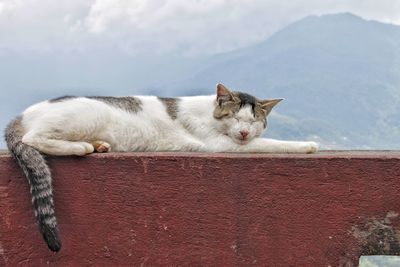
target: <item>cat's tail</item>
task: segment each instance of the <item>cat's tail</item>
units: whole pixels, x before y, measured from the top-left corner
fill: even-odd
[[[16,160],[22,169],[26,176],[29,184],[32,198],[32,203],[34,207],[36,219],[37,219],[40,231],[50,250],[57,252],[61,249],[61,243],[58,234],[57,222],[54,212],[54,206],[52,192],[51,174],[43,155],[38,151],[32,147],[22,143],[23,132],[22,121],[22,117],[18,117],[10,122],[7,127],[5,133],[5,139],[8,147],[12,155]]]

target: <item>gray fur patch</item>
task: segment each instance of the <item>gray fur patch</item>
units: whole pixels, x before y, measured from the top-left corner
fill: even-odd
[[[178,109],[178,102],[181,100],[177,98],[170,98],[162,97],[158,97],[158,98],[165,106],[168,114],[174,121],[177,117]]]
[[[71,99],[78,98],[75,96],[62,96],[60,97],[59,97],[49,100],[49,103],[55,103],[65,101]]]
[[[13,120],[9,123],[5,131],[5,139],[9,149],[11,151],[17,148],[18,141],[19,142],[21,142],[22,138],[23,129],[22,124],[22,116],[18,116]]]
[[[255,97],[246,93],[240,92],[234,92],[232,93],[240,99],[240,107],[243,107],[247,105],[250,105],[252,108],[253,114],[254,112],[254,108],[258,101],[257,100]]]
[[[131,97],[109,97],[97,96],[93,96],[91,97],[87,97],[87,98],[96,100],[101,101],[114,107],[119,108],[128,112],[136,113],[142,110],[142,103],[139,98]]]
[[[142,110],[142,106],[141,108],[142,103],[139,98],[131,97],[117,97],[97,96],[88,96],[86,98],[100,101],[112,106],[123,110],[129,112],[136,113]],[[79,98],[75,96],[63,96],[50,100],[49,99],[49,103],[56,103],[69,100]]]

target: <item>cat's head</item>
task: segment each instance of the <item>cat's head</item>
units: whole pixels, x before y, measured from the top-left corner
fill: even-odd
[[[217,126],[219,131],[228,136],[235,142],[241,144],[246,144],[254,138],[260,136],[266,128],[267,124],[267,116],[275,105],[279,103],[282,99],[278,99],[260,100],[246,93],[236,92],[231,91],[222,84],[217,84],[216,93],[216,106],[213,113],[214,117],[217,121]]]

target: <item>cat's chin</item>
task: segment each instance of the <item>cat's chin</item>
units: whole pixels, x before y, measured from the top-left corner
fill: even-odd
[[[249,139],[244,140],[242,139],[235,139],[237,138],[233,139],[234,142],[241,145],[245,145],[249,143],[251,140]]]

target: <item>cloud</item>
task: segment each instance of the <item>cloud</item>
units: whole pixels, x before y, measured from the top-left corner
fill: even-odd
[[[9,12],[16,9],[20,8],[24,5],[23,4],[22,0],[10,0],[6,1],[0,1],[0,14],[5,12]]]
[[[278,0],[117,0],[95,0],[91,1],[69,0],[28,0],[24,1],[14,0],[0,1],[0,48],[50,50],[61,50],[65,49],[88,50],[94,47],[108,46],[131,54],[148,53],[181,53],[189,55],[211,54],[228,51],[260,42],[286,25],[308,15],[343,12],[351,12],[366,18],[392,23],[400,23],[400,0],[381,0],[377,6],[376,0],[295,0],[282,2]]]

